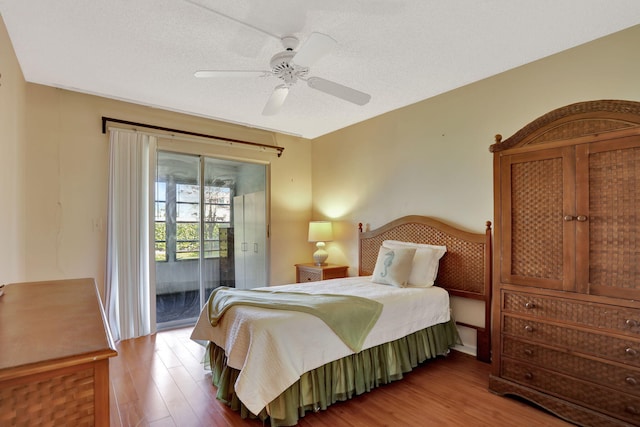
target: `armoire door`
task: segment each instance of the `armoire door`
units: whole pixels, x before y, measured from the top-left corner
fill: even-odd
[[[530,152],[523,152],[501,157],[501,217],[504,235],[501,240],[503,258],[501,262],[500,276],[503,283],[571,291],[575,289],[575,228],[572,221],[566,221],[567,215],[575,215],[575,164],[573,147],[562,147]]]
[[[616,137],[613,133],[607,140],[576,146],[577,200],[576,230],[577,236],[577,261],[576,270],[579,292],[597,295],[640,300],[640,234],[638,229],[640,220],[640,135]]]

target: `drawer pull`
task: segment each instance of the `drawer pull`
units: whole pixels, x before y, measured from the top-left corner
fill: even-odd
[[[628,319],[625,321],[625,325],[630,328],[633,328],[638,326],[638,321],[633,319]]]
[[[524,350],[524,354],[528,356],[532,356],[533,354],[533,350],[528,348]]]
[[[532,380],[533,378],[533,374],[530,372],[528,372],[524,374],[524,378],[527,380]]]
[[[563,217],[564,221],[565,221],[569,222],[575,220],[580,222],[584,222],[587,221],[588,217],[584,215],[573,216],[571,215],[566,215]]]
[[[632,405],[628,405],[625,407],[625,411],[633,415],[637,415],[640,414],[640,410],[634,406]]]
[[[629,347],[625,349],[625,353],[630,356],[635,356],[637,355],[637,351],[634,349],[630,347]]]
[[[630,375],[625,378],[625,382],[630,385],[634,386],[637,385],[637,381],[634,377]]]
[[[532,309],[536,308],[536,307],[535,303],[534,303],[530,301],[526,303],[525,304],[525,308],[528,309]]]
[[[530,325],[527,325],[524,327],[525,331],[529,332],[533,332],[534,328]],[[628,348],[627,350],[629,350]]]

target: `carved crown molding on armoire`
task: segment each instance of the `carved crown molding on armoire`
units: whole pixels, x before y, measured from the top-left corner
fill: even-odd
[[[551,141],[561,140],[583,136],[593,136],[601,133],[632,128],[640,126],[640,102],[623,100],[596,100],[576,103],[559,108],[549,112],[531,122],[506,140],[502,140],[502,135],[496,135],[496,143],[490,146],[489,150],[493,153],[520,146],[540,144]]]

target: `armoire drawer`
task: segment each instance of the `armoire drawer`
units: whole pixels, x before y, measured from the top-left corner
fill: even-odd
[[[596,360],[522,341],[509,337],[503,337],[503,354],[507,356],[529,364],[532,364],[586,380],[616,389],[622,392],[640,396],[640,368],[624,367],[602,361]]]
[[[508,291],[504,291],[503,310],[508,312],[525,314],[529,316],[577,324],[597,328],[611,329],[624,334],[640,337],[640,310],[613,305],[594,303],[563,298]]]
[[[584,330],[558,326],[526,318],[503,315],[503,334],[518,337],[525,341],[530,341],[582,353],[588,354],[637,367],[640,367],[640,340],[622,339],[612,336],[588,332]]]
[[[625,420],[635,425],[640,425],[640,401],[637,397],[611,389],[553,372],[531,364],[522,363],[505,357],[502,360],[501,377],[575,403],[603,412],[620,419]]]

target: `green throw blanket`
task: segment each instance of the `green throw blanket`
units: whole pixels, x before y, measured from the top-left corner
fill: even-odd
[[[359,352],[368,334],[375,324],[382,311],[382,304],[376,301],[361,297],[345,295],[321,294],[311,294],[291,292],[283,292],[268,290],[247,290],[224,287],[215,288],[208,300],[208,312],[211,325],[216,326],[225,312],[234,305],[245,305],[271,309],[298,311],[314,315],[324,321],[342,340],[347,346],[355,352]]]

